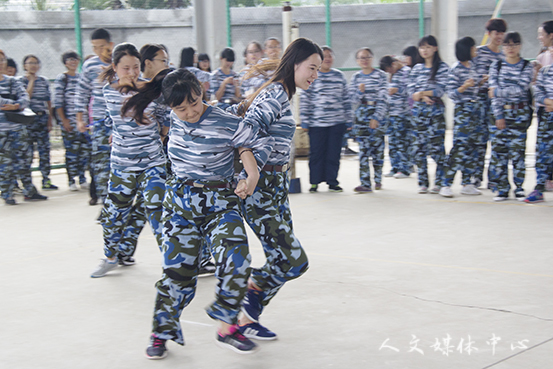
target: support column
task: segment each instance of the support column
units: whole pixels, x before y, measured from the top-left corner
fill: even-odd
[[[218,60],[220,52],[227,46],[227,28],[223,26],[227,23],[226,0],[194,0],[194,30],[196,41],[196,48],[198,52],[207,53],[213,61]],[[214,67],[217,68],[216,62]],[[184,47],[189,45],[181,45]]]

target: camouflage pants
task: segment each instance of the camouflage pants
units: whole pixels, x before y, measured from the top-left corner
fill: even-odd
[[[14,179],[17,176],[23,182],[23,191],[24,195],[29,197],[35,194],[37,191],[32,182],[30,167],[27,159],[28,149],[27,130],[23,127],[19,128],[21,129],[4,132],[0,132],[0,187],[1,195],[4,200],[9,199],[13,197]]]
[[[444,171],[445,153],[444,142],[445,130],[444,107],[440,104],[428,105],[424,103],[416,103],[412,109],[415,134],[415,139],[413,151],[416,164],[418,168],[418,185],[422,187],[429,187],[428,169],[427,158],[429,155],[436,163],[435,186],[442,186],[444,181]]]
[[[108,182],[110,175],[110,162],[111,146],[109,141],[111,134],[111,128],[104,125],[104,120],[94,121],[92,136],[92,148],[90,161],[94,175],[94,181],[96,188],[96,194],[99,199],[103,200],[106,198],[108,190]]]
[[[389,139],[388,143],[389,149],[389,154],[393,173],[401,172],[407,175],[410,175],[411,163],[409,149],[411,143],[410,138],[411,123],[409,117],[406,115],[399,116],[389,116]]]
[[[447,158],[445,166],[445,177],[444,186],[451,186],[455,175],[459,169],[462,173],[462,184],[466,185],[471,183],[471,177],[476,169],[476,158],[474,154],[476,147],[478,138],[479,114],[479,107],[477,102],[469,102],[461,104],[456,104],[455,108],[454,119],[455,123],[454,130],[454,141],[453,146]]]
[[[545,184],[553,170],[553,113],[542,111],[545,109],[541,108],[538,114],[539,121],[537,139],[537,149],[536,168],[537,178],[536,180],[537,184],[535,189],[539,191],[543,192],[545,188]]]
[[[148,219],[145,207],[143,189],[139,188],[136,193],[134,202],[131,208],[128,220],[124,228],[122,236],[118,246],[119,252],[122,256],[133,256],[136,250],[138,238]]]
[[[136,194],[141,192],[144,203],[145,210],[153,232],[161,249],[161,229],[162,203],[165,190],[165,166],[158,166],[141,171],[123,171],[112,168],[108,185],[108,195],[102,211],[102,219],[104,242],[104,252],[107,257],[113,257],[119,253],[119,248],[118,246],[121,241],[130,216]]]
[[[481,93],[478,97],[480,112],[478,119],[476,145],[476,149],[474,152],[474,158],[476,165],[473,175],[474,178],[483,181],[483,174],[485,166],[485,158],[488,142],[491,138],[492,126],[495,126],[495,122],[491,108],[491,101],[485,92],[485,94]],[[488,182],[495,182],[490,177],[488,172]]]
[[[81,133],[74,127],[70,133],[62,129],[62,136],[65,149],[66,168],[68,176],[69,185],[74,184],[77,176],[81,184],[86,182],[85,171],[87,169],[90,152],[90,143],[86,133]]]
[[[527,134],[527,129],[529,125],[530,113],[528,106],[520,109],[505,110],[506,128],[501,130],[494,128],[492,135],[492,154],[490,166],[490,171],[491,177],[497,182],[497,189],[500,195],[508,194],[510,187],[508,176],[508,168],[509,160],[511,160],[513,167],[513,181],[516,187],[515,192],[523,191],[522,187],[525,177],[525,153]]]
[[[27,127],[29,147],[28,148],[27,159],[30,166],[32,163],[35,146],[39,154],[39,168],[43,178],[43,183],[45,183],[49,178],[51,168],[50,159],[50,138],[47,126],[48,114],[37,115],[34,122]]]
[[[240,200],[231,189],[204,189],[184,184],[182,180],[173,177],[168,180],[165,198],[163,204],[163,214],[162,277],[156,284],[157,294],[153,322],[153,334],[161,339],[172,340],[179,344],[185,344],[179,320],[182,311],[194,298],[202,244],[206,242],[213,252],[217,266],[216,275],[218,282],[215,289],[216,300],[205,309],[211,318],[232,324],[237,322],[241,304],[247,290],[247,283],[250,273],[251,258],[248,246],[246,233],[240,210]]]
[[[260,268],[253,269],[251,280],[263,291],[262,306],[266,306],[286,282],[299,277],[308,270],[308,258],[299,241],[294,234],[290,208],[288,200],[289,182],[287,173],[262,171],[254,194],[242,201],[242,208],[245,219],[262,244],[266,258],[266,263]]]

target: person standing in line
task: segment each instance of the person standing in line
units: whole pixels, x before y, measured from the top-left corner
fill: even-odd
[[[230,48],[226,48],[221,52],[220,59],[220,67],[212,73],[210,84],[211,95],[218,101],[217,106],[224,110],[231,105],[238,103],[241,99],[241,95],[238,74],[234,71],[232,69],[235,59],[234,51]]]
[[[309,39],[298,38],[288,46],[276,70],[270,80],[255,93],[236,108],[236,112],[244,114],[247,122],[259,127],[275,140],[272,152],[262,170],[254,193],[242,201],[242,212],[245,219],[262,244],[267,260],[262,267],[253,269],[248,284],[248,291],[242,305],[243,316],[239,320],[240,331],[248,338],[263,340],[273,340],[277,338],[276,334],[260,324],[260,316],[265,308],[284,284],[304,274],[308,268],[308,258],[298,239],[294,234],[290,208],[288,200],[289,184],[288,173],[292,141],[296,128],[290,102],[297,89],[307,90],[317,78],[324,55],[319,46]]]
[[[330,192],[343,192],[337,179],[340,163],[340,158],[343,136],[347,129],[351,129],[352,111],[346,78],[342,72],[332,68],[334,57],[333,50],[327,46],[322,46],[324,58],[319,72],[319,76],[308,90],[300,92],[300,109],[301,127],[308,132],[310,141],[309,166],[311,187],[309,191],[313,193],[317,192],[319,183],[327,182]]]
[[[51,168],[50,159],[50,153],[51,149],[49,132],[52,130],[52,119],[53,113],[52,109],[49,82],[44,76],[37,75],[41,64],[39,58],[34,55],[26,55],[23,60],[25,75],[17,78],[26,89],[30,99],[30,108],[36,115],[35,121],[26,127],[28,132],[29,146],[27,160],[29,161],[28,166],[32,165],[35,143],[39,156],[39,168],[42,175],[42,190],[56,190],[59,188],[52,183],[49,177]]]
[[[14,178],[18,177],[21,181],[23,185],[23,193],[25,201],[47,200],[46,196],[40,195],[35,187],[32,183],[30,164],[26,159],[29,145],[27,135],[27,130],[23,124],[10,121],[5,112],[21,110],[29,106],[29,96],[21,83],[16,78],[5,75],[7,60],[6,54],[0,49],[0,188],[1,196],[7,205],[16,205],[17,203],[13,196]]]
[[[255,92],[255,86],[252,85],[252,81],[256,79],[245,79],[246,75],[253,65],[255,65],[261,60],[263,56],[263,52],[262,47],[260,43],[256,41],[249,42],[244,51],[245,65],[243,69],[239,72],[238,76],[240,85],[241,95],[245,97]]]
[[[81,188],[87,188],[82,183],[86,183],[85,170],[89,164],[88,162],[90,155],[90,138],[87,132],[83,133],[78,131],[76,126],[75,95],[80,74],[76,72],[80,61],[80,57],[75,51],[70,51],[62,54],[62,62],[65,66],[67,71],[57,76],[54,82],[54,106],[57,117],[61,125],[62,136],[65,149],[65,158],[68,181],[70,191],[79,191],[74,178],[78,178],[81,184]]]
[[[491,176],[497,181],[496,196],[492,199],[497,202],[507,200],[511,186],[508,179],[508,164],[511,159],[513,167],[513,181],[516,187],[514,192],[516,200],[525,201],[525,194],[522,186],[525,178],[525,154],[527,134],[527,130],[531,123],[531,111],[529,97],[530,87],[533,77],[533,67],[530,62],[520,57],[521,43],[521,35],[517,32],[510,32],[505,35],[503,46],[506,57],[504,61],[496,61],[490,66],[489,89],[489,96],[492,100],[492,107],[496,128],[492,136],[492,155],[490,167]]]
[[[427,157],[430,156],[436,163],[435,181],[434,186],[430,191],[431,194],[438,194],[444,180],[444,170],[445,152],[444,143],[445,131],[444,104],[441,98],[445,92],[447,83],[449,68],[446,63],[442,61],[439,54],[437,41],[434,36],[430,35],[422,38],[419,42],[419,53],[424,62],[415,65],[410,73],[408,91],[414,102],[412,110],[414,130],[416,136],[414,145],[415,159],[418,169],[418,176],[419,194],[425,194],[429,192],[429,185]]]
[[[6,75],[9,76],[15,77],[17,74],[18,70],[16,62],[11,58],[8,58],[7,61]]]
[[[385,72],[372,67],[373,53],[369,48],[361,48],[356,53],[356,60],[361,69],[352,76],[350,83],[350,96],[355,112],[353,132],[359,144],[359,174],[361,184],[353,189],[356,193],[372,193],[370,162],[371,157],[372,159],[374,174],[375,190],[380,190],[382,186],[382,169],[384,160],[385,136],[386,128],[384,124],[388,101],[388,84]]]
[[[259,173],[270,154],[274,139],[264,134],[258,126],[202,102],[202,92],[199,81],[189,70],[180,69],[169,74],[162,81],[157,81],[165,101],[173,110],[168,150],[174,174],[167,182],[163,211],[162,277],[156,284],[157,291],[150,343],[146,350],[146,358],[151,359],[162,359],[167,356],[166,341],[171,340],[184,346],[184,338],[179,319],[184,309],[194,298],[200,259],[201,249],[206,243],[212,250],[217,263],[217,273],[216,300],[206,308],[207,315],[218,322],[216,344],[242,354],[249,354],[256,351],[257,345],[243,335],[237,325],[241,302],[246,293],[251,261],[245,229],[241,214],[240,199],[252,194],[259,179]],[[234,158],[236,148],[244,164],[245,173],[234,190]]]
[[[113,64],[100,75],[100,79],[108,83],[102,88],[108,113],[112,124],[112,153],[110,161],[110,176],[108,186],[108,195],[102,211],[102,220],[105,257],[91,275],[92,279],[103,277],[118,265],[118,256],[121,252],[121,242],[137,192],[143,197],[145,211],[158,245],[161,249],[161,225],[162,202],[165,193],[166,161],[161,137],[167,135],[167,107],[152,99],[146,103],[137,98],[133,100],[134,95],[140,90],[138,86],[146,80],[139,80],[140,70],[140,55],[134,44],[122,43],[113,48]],[[162,78],[170,71],[166,69],[158,74],[155,78]],[[160,94],[159,90],[155,98]]]
[[[75,97],[75,106],[77,126],[78,131],[82,133],[91,131],[92,146],[89,166],[92,177],[90,188],[90,205],[96,205],[99,199],[103,202],[107,194],[107,183],[109,175],[109,166],[111,147],[110,142],[111,130],[105,125],[106,115],[106,107],[102,90],[103,84],[97,77],[111,64],[111,51],[113,47],[110,34],[107,30],[100,28],[93,31],[91,35],[92,48],[95,55],[84,62],[77,86]],[[89,117],[91,122],[87,123]],[[90,117],[88,113],[90,109]]]
[[[397,179],[408,178],[410,174],[411,166],[411,162],[409,158],[410,136],[411,127],[407,88],[411,68],[389,55],[384,57],[380,61],[380,69],[384,71],[390,75],[390,79],[388,92],[389,96],[389,103],[387,112],[387,116],[389,127],[389,153],[392,169],[385,177],[393,177]]]
[[[181,57],[179,67],[184,68],[191,71],[198,79],[202,85],[204,93],[203,99],[207,101],[211,100],[210,91],[211,73],[202,70],[194,66],[195,64],[195,59],[196,51],[191,47],[186,47],[181,50]]]
[[[198,56],[198,63],[197,67],[201,70],[205,72],[210,73],[212,72],[211,67],[209,55],[205,53],[200,53]]]
[[[483,181],[483,177],[485,165],[485,158],[488,142],[492,140],[491,136],[495,130],[495,122],[491,108],[491,100],[488,95],[488,83],[490,66],[494,62],[505,58],[501,48],[507,27],[507,23],[502,18],[492,18],[487,22],[485,27],[488,40],[487,44],[482,46],[477,47],[477,55],[473,61],[475,65],[477,74],[482,76],[482,82],[479,87],[478,98],[481,110],[479,119],[480,123],[477,130],[477,136],[476,149],[474,153],[476,164],[476,168],[474,172],[472,181],[476,188],[480,187]],[[489,189],[494,188],[496,182],[490,175],[488,166],[487,176]]]
[[[471,60],[476,56],[475,40],[470,37],[464,37],[456,42],[455,49],[458,62],[453,65],[449,73],[447,88],[448,97],[455,103],[454,124],[454,142],[445,164],[445,180],[439,194],[444,197],[453,197],[451,186],[455,175],[459,169],[462,174],[462,188],[460,193],[464,195],[481,195],[480,191],[471,182],[471,176],[476,168],[476,159],[473,154],[476,149],[476,141],[479,123],[480,106],[477,96],[481,78],[477,74],[474,64]]]

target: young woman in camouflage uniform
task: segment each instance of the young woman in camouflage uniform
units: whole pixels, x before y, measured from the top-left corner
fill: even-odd
[[[166,195],[163,204],[163,230],[162,259],[163,275],[156,285],[157,295],[155,304],[151,342],[145,353],[148,359],[161,359],[167,355],[166,340],[172,340],[184,346],[183,332],[179,320],[181,313],[194,297],[202,246],[206,243],[213,253],[217,266],[216,300],[206,309],[209,316],[220,324],[216,338],[218,345],[246,354],[254,352],[257,346],[239,332],[237,325],[240,306],[247,289],[251,258],[249,252],[245,228],[241,216],[240,199],[252,194],[259,179],[259,171],[265,163],[271,151],[274,139],[266,135],[260,136],[261,131],[258,126],[202,102],[202,89],[198,80],[191,71],[180,69],[166,76],[161,85],[164,100],[173,109],[168,149],[174,175],[167,181]],[[234,151],[238,148],[246,173],[234,190]]]
[[[243,201],[242,206],[244,217],[261,242],[267,259],[265,264],[260,268],[253,269],[248,285],[248,290],[242,309],[244,315],[240,321],[240,329],[246,337],[264,340],[276,339],[276,334],[259,324],[259,319],[262,311],[285,283],[302,275],[308,268],[308,257],[294,234],[288,196],[289,187],[288,172],[290,158],[291,142],[296,129],[290,102],[298,87],[306,91],[317,77],[324,55],[319,46],[310,40],[303,38],[298,38],[289,45],[271,79],[236,110],[245,112],[245,120],[266,132],[275,139],[274,147],[260,175],[260,179],[254,193]]]

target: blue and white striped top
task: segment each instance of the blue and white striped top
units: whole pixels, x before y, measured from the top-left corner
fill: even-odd
[[[352,123],[352,110],[347,82],[343,73],[336,69],[331,69],[328,73],[320,72],[318,77],[309,88],[308,90],[300,92],[300,110],[301,124],[302,128],[319,127],[328,127],[340,124],[347,123],[350,127]]]
[[[414,93],[424,91],[433,91],[433,98],[441,98],[445,93],[448,80],[449,68],[445,62],[441,62],[437,72],[433,81],[430,80],[431,72],[432,68],[427,68],[424,63],[416,64],[411,71],[409,78],[408,91],[409,96],[412,96]]]
[[[535,85],[535,101],[543,105],[546,98],[553,99],[553,68],[550,66],[546,66],[541,68],[538,74]]]
[[[389,84],[389,88],[396,88],[399,90],[394,94],[389,96],[389,103],[388,112],[389,116],[401,116],[409,113],[409,107],[407,86],[409,81],[409,75],[411,71],[411,68],[407,66],[404,66],[392,75]]]
[[[29,97],[24,87],[16,78],[2,74],[3,79],[0,82],[0,95],[12,94],[17,96],[17,100],[6,98],[0,96],[0,106],[7,104],[20,104],[20,110],[29,107]],[[5,132],[20,129],[24,126],[18,123],[14,123],[7,120],[4,111],[0,110],[0,132]]]
[[[179,177],[186,180],[213,181],[232,181],[234,177],[234,165],[235,149],[240,147],[251,148],[256,159],[259,168],[263,167],[271,151],[274,140],[272,137],[263,134],[259,127],[248,123],[240,118],[230,114],[216,107],[208,106],[197,123],[190,123],[179,119],[175,113],[171,113],[172,124],[169,135],[168,152],[173,172]]]
[[[113,88],[112,85],[106,84],[103,88],[103,94],[108,112],[112,123],[112,133],[111,168],[119,170],[134,171],[141,171],[155,166],[164,165],[166,161],[160,136],[160,127],[166,121],[167,107],[154,102],[150,103],[144,112],[144,116],[152,123],[144,125],[136,123],[135,119],[121,116],[121,109],[125,100],[133,95],[133,93],[123,94]]]
[[[211,81],[211,74],[207,72],[200,70],[199,68],[193,67],[189,66],[191,67],[185,67],[185,69],[186,69],[193,73],[199,81],[200,83],[209,82]]]
[[[489,75],[489,70],[492,63],[498,60],[503,60],[506,58],[501,50],[498,54],[494,52],[486,45],[477,47],[477,56],[473,60],[477,74],[481,77],[485,75]],[[488,89],[488,82],[486,82],[479,87],[482,89]]]
[[[453,65],[449,73],[447,88],[448,97],[456,104],[468,102],[477,98],[479,88],[478,84],[480,79],[475,69],[475,64],[469,60],[470,67],[468,68],[458,61]],[[471,77],[474,81],[474,86],[467,88],[462,94],[457,90]]]
[[[388,107],[388,85],[386,73],[378,69],[373,69],[372,73],[366,74],[360,71],[354,74],[351,79],[349,88],[351,100],[355,110],[357,111],[361,108],[363,108],[362,101],[371,102],[375,102],[375,111],[372,117],[360,117],[356,114],[358,119],[361,118],[365,122],[374,119],[381,123],[384,121]],[[359,89],[359,85],[363,83],[365,86],[365,91],[363,94]]]
[[[230,77],[239,78],[235,71],[231,70],[230,74],[226,74],[219,68],[211,74],[210,87],[210,93],[214,96],[222,84],[224,79]],[[232,100],[236,100],[236,93],[235,95],[236,88],[233,83],[228,83],[225,87],[225,91],[223,95],[219,100],[219,101],[223,102],[228,99]]]
[[[104,83],[97,78],[109,64],[104,63],[97,55],[84,62],[78,83],[75,98],[75,106],[76,112],[86,113],[92,97],[93,97],[92,110],[92,118],[95,120],[99,120],[105,118],[106,106],[102,90]]]
[[[74,76],[65,73],[61,73],[55,79],[53,88],[54,90],[54,98],[53,103],[55,109],[60,108],[64,108],[64,113],[67,119],[69,119],[72,127],[76,126],[75,96],[79,77],[79,72]]]
[[[47,104],[51,99],[49,83],[47,79],[43,76],[36,76],[32,93],[30,97],[30,101],[29,108],[36,112],[48,112],[48,108]],[[17,77],[25,89],[27,89],[29,82],[28,78],[26,76]]]
[[[521,58],[519,62],[515,64],[510,64],[505,61],[496,61],[490,67],[489,88],[495,88],[492,100],[492,109],[495,119],[504,119],[504,105],[514,103],[528,102],[527,92],[532,81],[533,75],[533,67],[531,63],[527,63],[526,67],[522,70],[525,61]],[[497,69],[498,63],[501,63],[501,68],[498,75]]]

